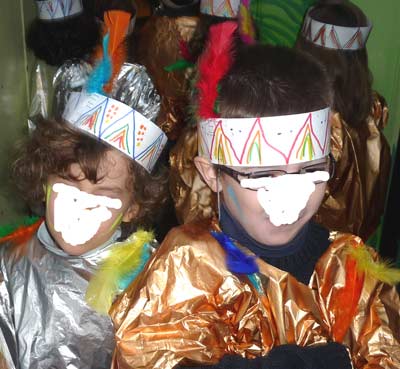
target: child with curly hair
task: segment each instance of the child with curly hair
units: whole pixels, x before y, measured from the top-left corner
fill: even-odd
[[[155,236],[138,227],[149,227],[167,198],[167,176],[165,170],[155,164],[167,140],[161,129],[132,107],[103,94],[82,92],[72,94],[64,115],[65,121],[38,120],[34,130],[21,149],[19,157],[13,165],[13,173],[16,184],[30,204],[45,203],[45,220],[5,238],[0,249],[0,350],[9,368],[72,368],[89,369],[109,367],[114,346],[114,333],[112,323],[106,313],[113,299],[136,275],[135,269],[149,258]],[[97,287],[90,284],[99,269],[111,264],[112,270]],[[97,294],[106,285],[109,293]]]

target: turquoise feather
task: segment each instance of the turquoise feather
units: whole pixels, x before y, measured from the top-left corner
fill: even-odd
[[[95,93],[104,94],[103,90],[103,86],[108,83],[112,75],[112,65],[110,57],[108,53],[109,35],[107,32],[103,39],[103,57],[100,62],[96,65],[94,69],[90,75],[87,84],[87,92],[91,93]]]

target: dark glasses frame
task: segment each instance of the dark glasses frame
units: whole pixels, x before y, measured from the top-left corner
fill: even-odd
[[[321,165],[324,163],[319,163],[308,166],[302,168],[298,171],[294,172],[288,172],[284,170],[270,170],[255,172],[244,173],[233,169],[223,165],[216,165],[218,171],[226,174],[232,178],[240,184],[241,179],[256,179],[268,177],[272,178],[287,174],[304,174],[314,172],[321,169],[316,167]],[[328,169],[329,175],[329,179],[333,179],[335,172],[336,162],[332,154],[330,152],[328,156],[328,162],[325,164],[329,167]],[[317,181],[316,184],[322,183],[322,181]],[[315,168],[315,170],[311,169]]]

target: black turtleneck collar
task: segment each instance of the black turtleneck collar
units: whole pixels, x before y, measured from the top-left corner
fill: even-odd
[[[270,246],[262,244],[253,239],[244,229],[240,223],[230,214],[223,204],[221,204],[220,224],[223,232],[247,248],[263,260],[268,263],[280,269],[288,272],[301,282],[307,284],[314,270],[316,263],[329,246],[329,232],[324,228],[312,222],[307,223],[296,236],[293,240],[284,245],[276,246]]]

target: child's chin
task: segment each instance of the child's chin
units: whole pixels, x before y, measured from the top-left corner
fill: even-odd
[[[61,243],[60,241],[59,246],[63,251],[69,255],[73,256],[77,256],[81,255],[86,252],[86,248],[85,244],[81,245],[74,245],[66,244],[65,242]]]
[[[69,255],[74,256],[79,256],[89,251],[94,248],[95,248],[91,243],[90,241],[87,242],[82,244],[76,245],[72,245],[68,243],[63,240],[59,240],[58,243],[59,247],[66,253]]]

